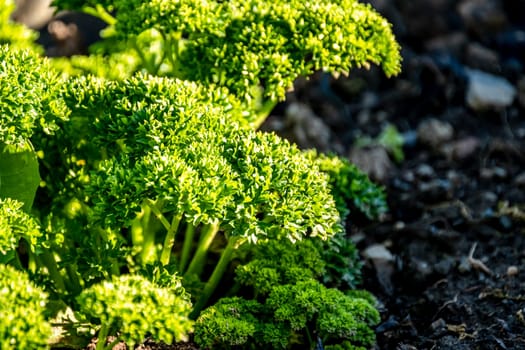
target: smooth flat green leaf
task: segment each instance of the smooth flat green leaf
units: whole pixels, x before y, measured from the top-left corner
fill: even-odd
[[[31,209],[40,180],[37,157],[32,150],[18,150],[14,151],[10,148],[5,147],[0,152],[0,198],[12,198],[24,203],[23,209],[27,212]]]

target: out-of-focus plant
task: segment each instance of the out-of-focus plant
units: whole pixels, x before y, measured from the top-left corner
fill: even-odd
[[[396,126],[389,124],[384,127],[380,134],[376,138],[366,137],[362,137],[358,138],[355,142],[355,147],[365,147],[369,146],[378,145],[384,147],[392,156],[397,163],[402,162],[404,158],[403,146],[405,142],[403,135],[397,130]]]
[[[138,275],[124,275],[94,285],[82,292],[77,298],[80,311],[84,315],[92,319],[94,324],[100,324],[98,335],[97,350],[110,350],[118,342],[123,341],[131,348],[140,343],[148,336],[157,341],[163,341],[169,344],[174,340],[187,340],[188,335],[192,328],[193,322],[188,319],[188,315],[191,308],[189,298],[179,281],[168,287],[161,287]],[[110,343],[106,345],[106,337],[111,334],[117,335]]]
[[[35,52],[40,53],[44,51],[34,42],[38,37],[38,33],[28,28],[22,24],[16,22],[11,19],[11,15],[15,9],[16,5],[14,0],[2,0],[0,3],[0,45],[9,44],[14,47],[21,49],[30,49]]]
[[[30,281],[26,274],[8,265],[0,264],[0,348],[5,349],[33,349],[37,350],[50,348],[49,342],[52,334],[51,326],[45,316],[46,312],[47,296],[43,290]]]

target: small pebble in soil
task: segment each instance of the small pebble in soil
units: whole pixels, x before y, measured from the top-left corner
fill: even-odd
[[[434,270],[438,273],[444,275],[448,275],[450,271],[454,268],[455,264],[456,263],[454,258],[449,256],[446,256],[440,261],[434,265]]]
[[[391,278],[394,271],[394,257],[390,251],[382,244],[373,244],[367,248],[363,251],[363,255],[365,259],[370,260],[373,264],[374,268],[376,272],[376,277],[379,284],[387,295],[391,295],[393,292],[393,286]]]
[[[444,143],[449,141],[453,138],[454,134],[454,130],[451,124],[447,122],[439,120],[440,119],[430,118],[420,123],[417,129],[418,140],[423,144],[427,145],[435,149],[442,145]]]
[[[510,230],[513,226],[513,220],[507,215],[503,215],[499,218],[499,222],[501,226],[504,230]]]
[[[471,43],[467,44],[465,56],[466,64],[470,67],[488,71],[492,73],[495,73],[501,70],[500,60],[499,56],[497,52],[482,45],[476,42]]]
[[[458,271],[461,273],[467,273],[471,271],[472,270],[472,266],[469,261],[467,257],[463,257],[461,260],[459,265],[458,266]]]
[[[355,147],[351,149],[349,156],[350,161],[356,165],[360,170],[364,172],[374,180],[385,184],[393,172],[394,165],[390,159],[385,148],[381,146],[372,146],[363,148],[359,147]]]
[[[514,182],[517,186],[525,186],[525,172],[522,172],[515,177]]]
[[[433,335],[440,335],[444,334],[447,330],[446,325],[447,327],[446,321],[441,318],[439,318],[439,319],[433,322],[432,323],[430,327],[435,334]]]
[[[475,137],[467,137],[451,142],[444,144],[440,149],[440,151],[447,159],[460,161],[468,158],[473,155],[480,145],[479,139]]]
[[[449,199],[451,190],[451,185],[449,181],[445,179],[436,179],[426,182],[420,183],[418,187],[420,200],[426,203],[431,203],[447,199]]]
[[[508,266],[506,274],[510,277],[515,276],[517,275],[519,271],[517,266]]]
[[[426,179],[430,179],[431,178],[435,175],[435,171],[434,170],[430,165],[426,164],[420,164],[415,170],[416,175],[420,178]]]
[[[467,69],[468,82],[468,86],[466,94],[466,104],[474,110],[479,111],[490,109],[499,109],[507,107],[511,105],[517,93],[516,89],[510,82],[503,78],[475,69]]]
[[[482,179],[489,180],[495,180],[499,179],[501,180],[507,178],[508,173],[507,170],[501,167],[493,167],[491,168],[482,168],[480,171],[480,176]]]
[[[422,281],[424,280],[433,273],[433,269],[431,265],[426,261],[419,259],[415,258],[411,258],[411,267],[415,270],[416,274],[414,277],[415,278]]]

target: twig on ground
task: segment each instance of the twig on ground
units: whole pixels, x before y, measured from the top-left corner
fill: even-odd
[[[481,270],[487,274],[491,276],[493,275],[493,272],[480,260],[473,257],[477,244],[478,243],[474,243],[469,253],[468,260],[471,266],[477,270]]]

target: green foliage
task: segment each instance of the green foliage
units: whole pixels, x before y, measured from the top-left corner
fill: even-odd
[[[172,263],[178,264],[180,273],[188,277],[193,274],[201,275],[205,267],[207,252],[213,244],[222,250],[216,269],[196,306],[197,311],[214,290],[236,249],[242,244],[277,239],[286,239],[293,242],[309,237],[328,238],[340,230],[339,217],[327,187],[326,176],[319,172],[315,164],[296,147],[274,135],[255,132],[235,124],[229,117],[240,110],[235,103],[222,89],[211,91],[194,83],[168,79],[138,76],[124,81],[108,81],[96,78],[80,78],[71,81],[63,95],[66,104],[71,110],[71,122],[65,123],[53,140],[55,144],[37,143],[44,151],[43,160],[51,162],[44,177],[50,188],[69,188],[65,195],[77,194],[80,204],[88,206],[90,224],[118,234],[124,228],[132,233],[126,238],[132,246],[139,264],[159,261],[165,265]],[[60,154],[64,144],[73,151],[66,160]],[[63,198],[62,203],[72,203],[70,198]],[[55,169],[66,169],[62,175]],[[227,245],[220,244],[225,237]]]
[[[15,1],[11,0],[2,0],[0,3],[0,45],[9,44],[13,47],[28,49],[38,52],[43,51],[34,43],[38,36],[37,32],[30,29],[21,24],[14,22],[10,17],[15,8]]]
[[[394,125],[388,124],[376,138],[362,137],[364,138],[358,138],[355,143],[355,146],[360,147],[364,147],[378,145],[384,147],[393,157],[396,162],[402,162],[404,158],[404,154],[403,149],[404,141],[403,134],[402,136]]]
[[[384,192],[382,188],[374,183],[353,164],[346,159],[333,155],[329,155],[319,154],[314,151],[307,152],[311,158],[315,160],[321,170],[328,174],[332,194],[336,202],[337,208],[344,220],[350,212],[349,208],[355,208],[371,219],[376,218],[387,211],[387,206]]]
[[[37,158],[29,143],[25,145],[25,150],[20,148],[20,146],[14,147],[10,145],[7,146],[0,143],[0,199],[5,198],[10,198],[15,199],[23,203],[23,207],[28,213],[32,206],[37,188],[40,182]]]
[[[119,156],[102,163],[99,171],[93,174],[88,189],[88,193],[105,193],[104,197],[93,197],[94,214],[105,226],[115,229],[130,225],[137,214],[147,209],[155,214],[166,231],[166,236],[176,237],[182,222],[194,232],[200,232],[200,243],[196,246],[187,270],[181,271],[187,275],[202,271],[205,254],[218,231],[223,231],[228,243],[222,254],[223,260],[216,269],[223,269],[231,258],[232,250],[245,243],[255,243],[259,241],[287,239],[294,242],[309,236],[326,239],[341,229],[338,224],[339,217],[327,188],[326,178],[300,150],[274,135],[254,132],[231,125],[227,128],[221,113],[216,116],[209,112],[199,115],[199,121],[188,123],[185,118],[196,114],[185,110],[179,115],[172,113],[165,117],[162,127],[156,128],[157,120],[152,120],[153,114],[142,114],[133,116],[150,118],[147,125],[137,119],[127,119],[146,127],[120,134],[130,140],[122,143],[126,149]],[[167,239],[162,251],[170,251],[173,244]],[[182,252],[181,264],[184,268],[188,259],[182,259],[188,252]],[[214,284],[219,281],[212,275],[209,282]],[[163,116],[158,111],[154,118]],[[203,130],[203,121],[209,125]],[[150,146],[152,151],[143,154]],[[170,262],[168,254],[164,263]]]
[[[51,327],[44,315],[46,310],[47,296],[42,290],[31,282],[26,274],[17,270],[9,266],[0,263],[0,349],[49,349],[48,341],[51,335]]]
[[[236,281],[242,285],[252,287],[254,292],[255,296],[267,296],[274,287],[278,285],[294,284],[301,281],[316,279],[320,277],[324,271],[325,264],[317,247],[313,240],[304,240],[294,244],[289,241],[283,240],[273,240],[257,245],[251,249],[251,255],[247,263],[239,265],[236,269]]]
[[[195,342],[205,349],[230,349],[233,347],[241,347],[245,349],[256,348],[248,346],[255,343],[260,346],[261,333],[264,329],[265,325],[263,320],[259,317],[264,311],[264,306],[259,303],[255,300],[248,300],[237,297],[231,298],[223,298],[211,307],[205,310],[197,320],[195,331]]]
[[[325,285],[343,290],[351,290],[357,287],[361,281],[361,271],[362,264],[357,250],[350,238],[349,239],[343,231],[326,240],[313,239],[300,241],[293,244],[288,241],[268,241],[249,248],[248,256],[235,268],[236,282],[243,286],[242,290],[244,296],[248,295],[246,286],[252,288],[251,292],[256,297],[267,296],[271,289],[277,285],[290,284],[313,279],[319,280]]]
[[[54,0],[58,8],[79,9],[103,18],[110,25],[104,32],[105,42],[92,49],[92,56],[46,61],[32,51],[18,51],[15,46],[27,41],[16,26],[6,20],[0,24],[0,36],[12,30],[12,45],[0,45],[0,246],[3,270],[6,262],[25,270],[51,296],[54,315],[60,307],[76,313],[63,328],[80,334],[78,319],[87,320],[99,330],[98,350],[112,347],[104,342],[108,334],[132,347],[148,336],[166,342],[186,339],[200,313],[195,336],[201,344],[215,348],[287,348],[295,344],[314,344],[317,336],[327,345],[370,346],[374,333],[368,328],[379,321],[371,299],[356,292],[347,295],[316,282],[344,288],[356,286],[358,265],[355,247],[344,236],[342,221],[353,207],[374,218],[384,210],[384,194],[348,163],[335,157],[305,153],[278,136],[252,131],[284,96],[298,76],[307,76],[319,70],[347,74],[352,67],[380,64],[388,76],[399,71],[399,48],[392,36],[390,25],[367,5],[350,0],[308,2],[155,0],[150,2],[115,0]],[[246,286],[243,297],[220,298],[234,292],[232,259],[237,265],[237,283]],[[39,303],[30,311],[39,312],[45,307],[42,298],[32,295],[28,304]],[[0,15],[6,18],[11,2],[4,2]],[[201,314],[211,299],[219,301]],[[13,285],[21,293],[26,289]]]
[[[325,345],[346,344],[354,346],[371,346],[375,341],[375,335],[371,327],[379,323],[381,317],[368,297],[349,296],[336,289],[327,288],[315,280],[311,279],[293,284],[275,285],[264,303],[254,300],[249,300],[236,297],[222,299],[214,305],[204,310],[195,325],[195,341],[204,348],[224,349],[234,346],[244,349],[285,349],[295,341],[307,345],[312,350],[315,345],[315,337],[319,337]]]
[[[19,243],[22,238],[29,242],[31,245],[35,245],[42,234],[39,226],[35,219],[22,210],[23,203],[9,198],[4,199],[0,198],[0,254],[0,260],[11,260],[1,256],[14,251],[18,247]]]
[[[139,62],[135,54],[126,52],[118,52],[111,55],[95,54],[95,53],[88,56],[76,55],[69,57],[58,57],[51,59],[51,65],[65,77],[87,75],[92,75],[105,78],[112,80],[122,80],[131,77],[136,70]]]
[[[375,334],[370,327],[379,323],[380,319],[379,313],[367,299],[349,297],[337,289],[327,288],[318,282],[312,280],[298,283],[294,285],[284,285],[275,287],[265,303],[274,310],[274,316],[277,321],[284,322],[294,330],[299,330],[305,328],[311,323],[315,325],[312,334],[318,335],[325,344],[347,340],[359,345],[372,345],[375,341]]]
[[[37,161],[30,140],[36,130],[49,134],[56,130],[56,119],[67,118],[67,112],[59,97],[60,82],[55,73],[51,71],[46,61],[42,61],[35,53],[27,50],[17,50],[8,45],[0,45],[0,151],[0,198],[10,197],[24,202],[24,210],[29,211],[32,205],[35,192],[40,181]]]
[[[187,124],[195,124],[197,129],[202,129],[209,120],[206,116],[209,110],[223,110],[233,117],[238,109],[234,100],[221,89],[210,91],[196,84],[161,78],[139,75],[122,81],[109,81],[104,79],[91,77],[81,77],[70,79],[64,87],[63,98],[71,113],[70,121],[60,124],[60,131],[50,138],[44,135],[34,140],[35,148],[40,151],[43,165],[42,176],[46,184],[45,192],[56,205],[62,207],[72,200],[72,196],[81,203],[86,201],[83,188],[90,178],[89,172],[97,168],[101,161],[114,156],[122,152],[144,154],[151,150],[160,139],[167,143],[176,138],[182,127]],[[177,113],[170,118],[167,113]],[[64,149],[69,150],[65,155]]]
[[[323,284],[335,288],[343,290],[352,289],[356,288],[361,282],[361,271],[362,263],[360,259],[359,253],[355,245],[345,232],[342,232],[337,234],[329,240],[322,242],[318,242],[317,246],[320,251],[321,257],[324,264],[324,272],[320,279]]]
[[[348,74],[353,67],[367,67],[371,64],[380,65],[388,76],[396,74],[400,71],[400,48],[393,36],[390,24],[369,6],[355,0],[321,1],[304,1],[296,0],[283,3],[265,0],[235,1],[158,0],[145,2],[136,0],[95,1],[55,0],[54,4],[63,9],[81,8],[106,20],[111,26],[107,31],[110,40],[118,39],[136,50],[143,69],[154,75],[165,75],[199,82],[210,87],[225,86],[244,103],[246,108],[258,112],[246,116],[254,126],[258,126],[279,100],[283,100],[287,91],[292,89],[294,80],[301,76],[307,77],[320,70],[327,71],[337,74]]]
[[[116,341],[125,341],[128,346],[132,348],[149,336],[153,339],[170,343],[174,340],[186,340],[188,334],[192,329],[192,322],[186,318],[191,308],[188,296],[185,292],[180,283],[170,288],[165,288],[157,286],[143,277],[136,275],[123,275],[90,287],[82,292],[77,299],[80,307],[80,311],[101,325],[99,332],[99,344],[103,344],[105,339],[108,334],[118,335]],[[111,349],[112,346],[104,347],[99,349]]]
[[[402,162],[404,158],[403,148],[404,140],[402,135],[398,132],[397,128],[393,125],[387,125],[382,132],[378,137],[378,143],[384,146],[393,156],[396,162]]]
[[[392,35],[389,24],[368,6],[352,0],[307,2],[297,0],[284,4],[271,1],[172,1],[159,0],[146,3],[138,1],[115,1],[116,15],[116,31],[123,36],[137,35],[153,27],[166,37],[187,38],[177,66],[190,79],[228,86],[238,96],[249,97],[254,88],[264,87],[264,96],[272,100],[282,99],[297,76],[308,76],[317,70],[347,72],[353,67],[373,63],[380,64],[388,75],[399,72],[399,48]]]
[[[47,61],[43,60],[33,53],[27,50],[17,50],[7,45],[0,45],[0,92],[1,96],[0,103],[0,113],[2,117],[0,121],[0,144],[11,145],[23,149],[27,149],[26,145],[37,128],[48,134],[57,129],[56,119],[67,119],[67,111],[60,97],[61,82],[57,75],[50,67]]]

